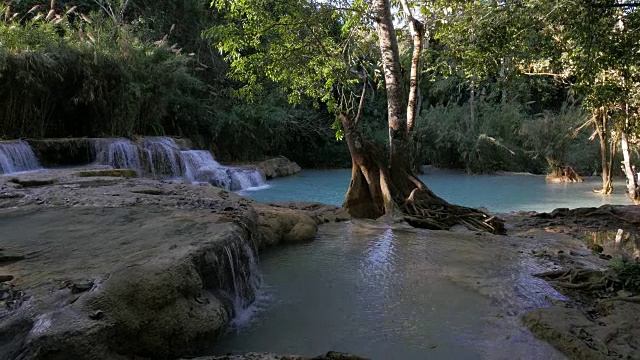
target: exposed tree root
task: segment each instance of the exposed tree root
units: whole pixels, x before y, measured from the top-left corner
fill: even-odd
[[[552,271],[539,274],[534,274],[534,276],[543,278],[555,287],[573,290],[580,290],[591,291],[598,290],[617,289],[621,287],[621,280],[611,271],[601,271],[588,269],[576,268],[575,269]]]
[[[500,234],[505,234],[504,221],[479,210],[451,204],[436,195],[419,179],[411,173],[410,168],[406,160],[399,155],[394,156],[389,166],[389,160],[379,146],[362,138],[357,132],[347,132],[346,137],[352,157],[352,173],[351,182],[343,206],[354,218],[378,218],[384,215],[391,215],[402,218],[410,225],[416,227],[437,230],[446,230],[456,225],[463,225],[474,230]],[[403,153],[399,150],[396,154]]]

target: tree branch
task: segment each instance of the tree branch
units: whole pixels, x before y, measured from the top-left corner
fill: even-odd
[[[410,83],[409,96],[407,106],[407,132],[411,132],[414,126],[416,116],[419,111],[420,95],[419,87],[421,67],[421,53],[423,48],[423,44],[425,28],[423,24],[414,17],[408,4],[407,0],[401,0],[402,7],[409,21],[410,30],[413,40],[413,52],[411,60]]]
[[[358,122],[361,116],[364,105],[365,98],[367,85],[368,82],[365,74],[364,79],[362,92],[361,94],[357,113],[353,121],[354,125],[355,126]]]

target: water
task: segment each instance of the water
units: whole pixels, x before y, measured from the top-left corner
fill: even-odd
[[[537,245],[533,243],[514,243],[506,238],[473,239],[456,233],[411,229],[384,229],[370,222],[354,221],[348,223],[323,225],[313,243],[268,251],[262,258],[262,272],[273,302],[263,312],[252,313],[253,319],[241,326],[215,343],[208,353],[215,354],[253,352],[272,352],[312,356],[331,350],[350,352],[374,359],[563,359],[563,355],[548,344],[537,339],[520,325],[519,318],[526,310],[549,305],[548,298],[564,298],[545,282],[530,275],[546,270],[528,255]],[[450,202],[475,207],[484,207],[493,212],[505,212],[518,210],[549,211],[559,207],[599,206],[606,203],[629,204],[622,182],[617,182],[618,193],[604,197],[591,191],[600,185],[599,179],[591,178],[581,184],[549,184],[540,176],[517,174],[471,176],[453,171],[433,170],[420,178],[437,194]],[[350,179],[350,170],[324,170],[320,171],[304,171],[298,176],[273,180],[269,188],[244,194],[260,201],[315,201],[340,205]]]
[[[97,164],[107,165],[117,168],[128,168],[136,170],[141,176],[146,176],[158,179],[185,179],[191,182],[208,182],[215,186],[233,191],[262,189],[267,187],[261,173],[257,170],[222,166],[215,160],[210,152],[202,150],[180,150],[174,139],[167,137],[148,137],[141,140],[139,144],[127,139],[94,139],[94,150]]]
[[[16,141],[14,142],[0,142],[0,174],[6,174],[34,170],[40,169],[40,165],[38,160],[30,145],[23,141]]]
[[[164,178],[172,179],[181,177],[184,172],[184,164],[180,150],[174,139],[167,137],[149,137],[141,140],[140,146],[147,156],[148,168],[153,178]]]
[[[587,178],[584,183],[561,184],[546,183],[544,176],[512,174],[498,175],[469,175],[459,172],[435,169],[419,178],[439,196],[452,203],[473,207],[483,207],[493,212],[528,211],[548,212],[556,208],[596,207],[606,204],[632,204],[625,193],[624,181],[614,181],[615,194],[605,196],[592,192],[601,185],[600,178]],[[350,180],[351,170],[344,170],[304,170],[297,176],[272,180],[268,189],[244,194],[259,201],[314,201],[341,206]]]
[[[141,173],[142,169],[140,148],[131,141],[127,139],[95,139],[93,146],[96,154],[96,161],[98,164],[109,165],[115,168],[120,168],[133,169]]]
[[[212,354],[252,352],[271,352],[312,356],[331,350],[350,352],[374,359],[563,359],[562,355],[549,345],[536,339],[519,325],[519,316],[528,309],[548,305],[546,296],[561,297],[541,279],[535,278],[529,274],[541,271],[534,262],[505,241],[464,237],[455,233],[411,229],[397,230],[379,228],[367,221],[323,225],[315,242],[270,251],[263,254],[261,261],[265,281],[270,284],[273,304],[255,317],[250,326],[220,338],[210,350]]]
[[[235,330],[243,328],[250,325],[256,314],[270,306],[271,300],[270,288],[264,285],[262,273],[259,267],[256,252],[246,243],[240,240],[239,244],[229,245],[224,248],[231,274],[233,285],[233,294],[226,294],[232,305],[234,316],[230,325],[230,330]]]

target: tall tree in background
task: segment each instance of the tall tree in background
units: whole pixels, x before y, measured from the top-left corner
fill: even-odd
[[[637,3],[625,0],[592,0],[588,1],[568,0],[555,1],[545,0],[528,0],[522,2],[514,11],[514,15],[530,30],[523,30],[521,40],[530,50],[528,55],[519,57],[518,67],[525,74],[555,77],[572,83],[574,92],[580,97],[583,107],[592,115],[582,128],[594,127],[593,137],[598,137],[600,145],[602,178],[601,194],[609,194],[613,191],[612,178],[617,144],[623,139],[621,146],[625,158],[623,167],[629,182],[628,193],[634,200],[638,200],[628,146],[628,136],[632,132],[634,121],[638,114],[638,108],[633,99],[637,98],[640,75],[638,71],[640,35],[640,26]]]
[[[226,19],[226,23],[211,29],[207,34],[215,40],[230,62],[233,76],[246,82],[245,94],[254,94],[265,80],[277,82],[294,103],[304,95],[319,99],[335,113],[352,157],[352,176],[343,206],[353,217],[376,218],[386,215],[402,218],[414,226],[436,229],[446,229],[457,224],[499,233],[504,230],[500,220],[477,210],[450,204],[437,196],[415,176],[409,154],[411,134],[419,108],[420,57],[423,46],[425,27],[409,0],[402,0],[398,12],[394,12],[389,0],[322,1],[298,0],[213,0],[212,3]],[[366,138],[362,129],[361,119],[368,88],[381,81],[383,77],[386,91],[389,140],[386,148]],[[408,91],[402,74],[399,46],[394,23],[397,19],[400,11],[410,29],[412,49],[410,76]],[[377,65],[377,61],[382,62],[382,75]]]

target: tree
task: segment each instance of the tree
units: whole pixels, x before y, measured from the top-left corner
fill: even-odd
[[[609,194],[613,191],[612,180],[613,164],[618,142],[622,138],[622,151],[625,155],[624,168],[630,184],[629,193],[635,200],[638,195],[634,187],[634,178],[630,163],[627,138],[639,109],[633,105],[640,74],[636,65],[638,61],[639,28],[638,13],[635,3],[624,0],[595,0],[587,1],[565,0],[560,1],[542,0],[522,1],[515,11],[516,16],[530,31],[522,32],[522,41],[529,44],[530,53],[519,57],[519,67],[524,73],[551,77],[571,83],[574,92],[580,96],[583,107],[592,115],[582,128],[593,127],[594,131],[593,137],[597,136],[600,142],[602,181],[601,193]]]
[[[212,28],[207,34],[215,40],[230,62],[232,75],[246,82],[245,94],[255,94],[265,80],[277,82],[293,102],[299,101],[303,95],[318,99],[336,115],[340,136],[344,136],[352,158],[352,175],[343,206],[353,217],[378,218],[382,216],[398,216],[415,226],[436,229],[446,229],[455,224],[461,224],[498,233],[504,230],[502,221],[477,210],[450,204],[438,197],[416,177],[412,170],[410,155],[410,140],[416,114],[419,110],[420,59],[424,37],[424,24],[413,14],[414,8],[407,0],[402,0],[400,5],[411,34],[412,53],[409,85],[407,91],[402,74],[400,54],[394,21],[399,15],[393,12],[390,0],[356,1],[256,0],[212,0],[213,4],[227,21],[224,25]],[[389,138],[386,148],[366,138],[362,130],[363,109],[368,89],[381,82],[383,76],[387,100],[387,115]],[[376,64],[378,60],[382,63],[382,74]]]

